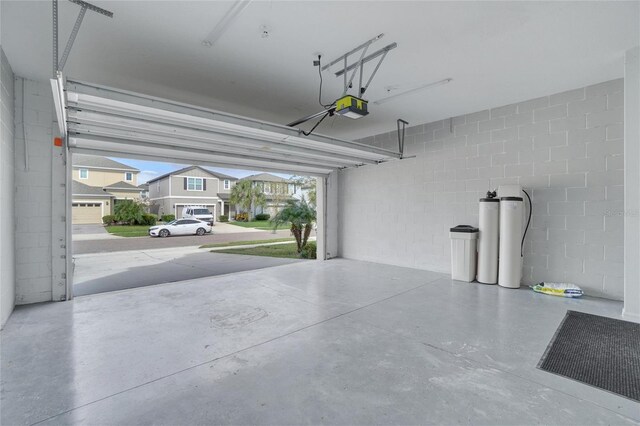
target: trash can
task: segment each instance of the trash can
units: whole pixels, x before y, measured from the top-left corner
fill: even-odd
[[[469,225],[459,225],[450,229],[451,247],[452,279],[460,281],[471,282],[474,280],[476,273],[477,253],[476,248],[479,229]]]

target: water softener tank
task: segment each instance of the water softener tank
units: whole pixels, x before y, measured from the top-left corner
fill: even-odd
[[[478,263],[476,280],[481,283],[486,284],[498,284],[498,264],[499,242],[500,218],[500,200],[494,197],[495,193],[488,193],[488,197],[479,200],[479,225],[478,248]]]
[[[500,216],[499,220],[500,224],[499,233],[499,269],[498,284],[503,287],[514,288],[519,288],[522,276],[522,258],[521,253],[523,218],[523,198],[514,196],[500,197]]]

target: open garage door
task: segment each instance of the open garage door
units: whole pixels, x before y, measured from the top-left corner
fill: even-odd
[[[376,163],[402,157],[399,153],[363,144],[315,134],[306,136],[298,129],[106,87],[60,79],[52,81],[61,131],[67,138],[69,148],[74,152],[83,152],[106,155],[117,155],[137,158],[179,161],[186,163],[322,176],[338,169]]]
[[[327,187],[336,188],[334,171],[366,164],[373,164],[403,157],[400,153],[368,145],[317,134],[307,135],[298,129],[203,108],[93,84],[67,80],[58,73],[58,78],[51,80],[59,127],[70,153],[82,153],[229,168],[289,173],[319,177],[318,184],[318,253],[322,253],[320,260],[333,255],[326,247],[327,225],[335,227],[337,213],[332,211],[332,218],[328,218],[326,204],[337,205],[337,197],[327,195]],[[66,271],[72,271],[71,221],[67,221],[67,244],[60,245],[66,250]],[[72,297],[73,280],[71,274],[66,274],[67,298]],[[71,186],[71,162],[67,161],[67,188]],[[71,199],[67,189],[68,209],[66,216],[72,216]],[[95,217],[95,212],[85,212]]]

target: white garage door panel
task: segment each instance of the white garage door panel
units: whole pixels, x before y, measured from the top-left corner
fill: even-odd
[[[81,202],[79,203],[72,203],[72,224],[98,224],[102,223],[102,203],[93,203]]]
[[[297,129],[125,91],[84,83],[70,81],[66,83],[66,97],[60,89],[61,81],[54,90],[58,115],[66,126],[62,130],[68,134],[69,147],[78,152],[113,153],[120,155],[166,158],[192,163],[207,164],[257,170],[290,172],[320,176],[325,176],[336,170],[400,158],[399,153],[367,145],[316,134],[305,136]]]

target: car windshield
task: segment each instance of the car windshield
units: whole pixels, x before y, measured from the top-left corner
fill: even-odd
[[[211,214],[209,210],[205,209],[194,209],[194,214],[203,215],[207,214]]]

